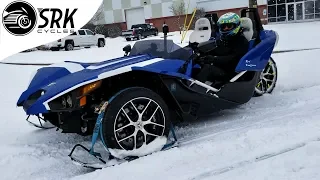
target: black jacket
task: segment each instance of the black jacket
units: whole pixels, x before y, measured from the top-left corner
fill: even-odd
[[[240,59],[248,52],[249,44],[248,40],[244,37],[245,36],[241,32],[236,35],[227,39],[221,39],[217,40],[217,48],[209,53],[213,56],[209,57],[210,60],[210,64],[219,67],[228,72],[234,72],[236,67],[239,62]]]

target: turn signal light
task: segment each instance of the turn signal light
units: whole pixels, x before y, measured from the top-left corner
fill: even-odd
[[[87,105],[86,104],[86,96],[83,96],[80,100],[80,107]]]
[[[103,81],[98,81],[94,82],[84,86],[82,89],[82,96],[86,95],[87,94],[100,87],[102,82]]]

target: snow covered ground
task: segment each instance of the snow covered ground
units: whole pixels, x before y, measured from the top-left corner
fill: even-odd
[[[188,122],[177,127],[177,135],[182,143],[181,147],[175,148],[140,158],[134,161],[92,172],[87,169],[73,164],[67,155],[68,155],[73,145],[90,141],[90,137],[84,137],[62,134],[54,129],[48,130],[39,130],[27,124],[23,110],[14,106],[20,94],[27,86],[31,73],[39,67],[29,66],[16,66],[0,64],[0,81],[1,87],[0,100],[0,137],[1,141],[0,166],[1,179],[10,180],[26,179],[39,180],[51,180],[68,179],[81,180],[92,179],[96,180],[113,179],[138,179],[142,180],[153,179],[194,179],[267,180],[287,180],[316,180],[320,179],[320,174],[318,170],[320,166],[320,74],[318,70],[320,50],[309,50],[275,54],[273,56],[278,65],[279,75],[277,86],[273,94],[253,99],[248,103],[235,110],[229,110],[223,111],[212,117],[208,117],[198,122]],[[111,45],[104,48],[83,49],[70,52],[41,52],[21,53],[12,56],[4,60],[8,62],[51,63],[67,60],[93,62],[123,55],[121,48],[128,43],[124,39],[117,38],[108,40]],[[320,36],[317,32],[320,27],[320,22],[282,25],[269,25],[265,27],[278,31],[280,36],[279,46],[275,50],[315,48],[320,48]],[[179,42],[180,36],[170,36]]]

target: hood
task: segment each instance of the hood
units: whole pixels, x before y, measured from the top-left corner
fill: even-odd
[[[116,70],[118,74],[122,73],[120,70],[124,68],[128,69],[129,66],[133,66],[140,63],[151,59],[151,57],[147,55],[138,55],[140,56],[124,57],[110,60],[90,65],[73,62],[63,62],[68,64],[68,67],[61,67],[63,66],[56,67],[53,64],[52,66],[39,69],[30,84],[27,90],[23,92],[19,99],[17,103],[18,106],[23,104],[30,96],[43,90],[43,94],[37,99],[29,109],[34,109],[32,106],[43,106],[40,108],[36,108],[44,110],[44,106],[46,106],[48,102],[56,98],[77,88],[98,80],[99,78],[102,79],[102,74],[104,78],[115,75],[114,70]],[[47,106],[45,109],[49,110]],[[24,110],[28,111],[28,109]]]
[[[81,71],[86,68],[89,65],[84,63],[83,64],[75,62],[66,61],[66,62],[59,63],[44,67],[39,69],[34,73],[28,86],[27,90],[22,93],[17,103],[18,107],[24,101],[32,94],[36,92],[43,87],[44,87],[59,79],[68,75],[76,72]]]

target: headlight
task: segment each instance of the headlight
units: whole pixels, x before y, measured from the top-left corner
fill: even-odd
[[[66,109],[67,103],[67,102],[65,98],[63,96],[61,102],[61,103],[64,109],[65,107]]]
[[[72,108],[79,108],[85,106],[87,103],[87,94],[97,89],[101,86],[102,82],[103,81],[97,81],[83,86],[75,90],[63,95],[60,97],[55,99],[48,103],[49,106],[51,110],[60,110]]]
[[[70,95],[68,95],[67,98],[67,100],[66,100],[69,107],[72,107],[73,106],[72,99]]]

